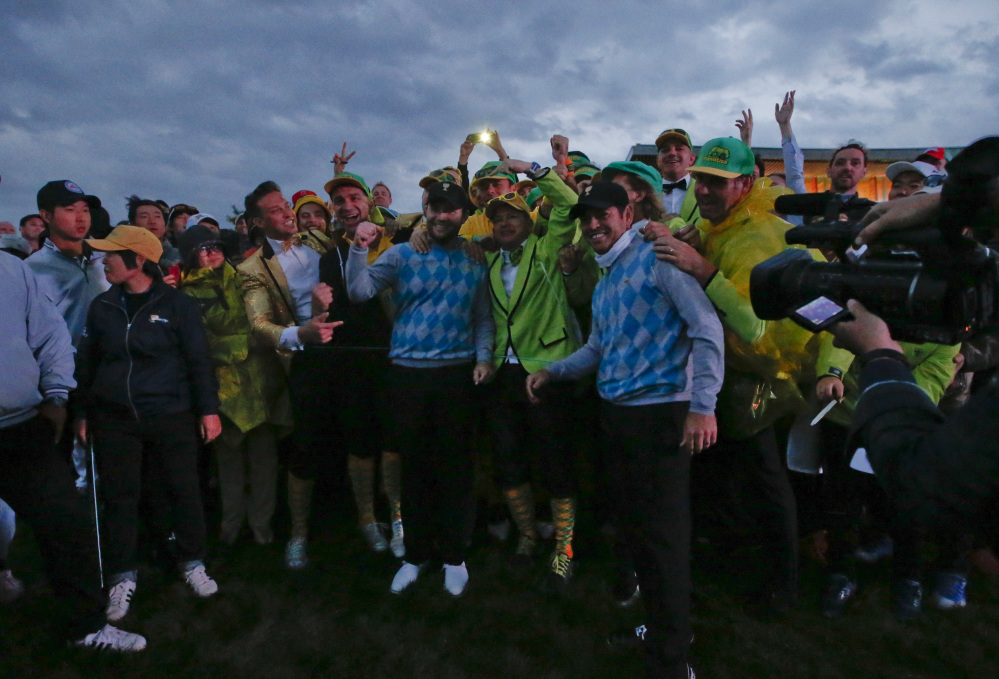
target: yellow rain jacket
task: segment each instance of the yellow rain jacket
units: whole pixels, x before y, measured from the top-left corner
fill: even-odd
[[[783,236],[791,225],[771,213],[776,196],[784,192],[779,188],[757,184],[723,221],[717,225],[704,218],[699,226],[704,244],[704,256],[720,269],[706,288],[707,295],[718,309],[724,327],[726,343],[725,354],[726,368],[784,383],[785,387],[797,385],[803,388],[813,385],[817,377],[827,375],[832,367],[844,376],[854,358],[850,352],[832,347],[832,336],[826,332],[814,334],[789,319],[762,321],[753,312],[749,291],[750,274],[754,266],[788,248]],[[797,401],[801,400],[797,389],[775,390]],[[814,258],[825,261],[820,252],[810,250]]]

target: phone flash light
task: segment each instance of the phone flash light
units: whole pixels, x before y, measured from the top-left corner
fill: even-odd
[[[482,142],[488,142],[491,138],[491,134],[488,132],[484,132],[479,134],[479,140]]]

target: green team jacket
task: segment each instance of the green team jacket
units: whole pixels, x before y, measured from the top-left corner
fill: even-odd
[[[548,222],[548,229],[544,236],[530,235],[523,245],[524,249],[518,268],[512,293],[508,298],[501,278],[502,258],[500,253],[490,253],[487,257],[494,320],[496,325],[496,336],[493,362],[496,367],[502,364],[510,347],[527,372],[532,373],[568,356],[582,345],[577,323],[568,305],[558,254],[560,248],[571,243],[576,234],[576,220],[569,219],[569,213],[578,196],[552,171],[535,181],[553,207]]]
[[[935,405],[939,402],[955,374],[954,358],[960,350],[961,344],[943,345],[930,343],[920,344],[899,342],[918,386],[923,389]],[[844,398],[839,407],[834,408],[828,415],[829,421],[848,428],[852,421],[856,403],[860,396],[859,379],[861,370],[860,361],[854,361],[844,378]]]

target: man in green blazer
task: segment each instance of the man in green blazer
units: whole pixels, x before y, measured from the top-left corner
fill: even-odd
[[[492,199],[486,206],[486,215],[493,224],[493,237],[501,250],[488,255],[489,279],[496,333],[493,363],[497,371],[494,406],[490,409],[497,447],[496,465],[499,482],[520,534],[514,559],[529,565],[539,542],[535,521],[529,461],[531,446],[536,446],[541,458],[542,477],[552,498],[551,503],[556,532],[556,546],[549,562],[548,588],[562,592],[571,580],[573,568],[572,536],[574,526],[576,489],[571,430],[573,405],[572,384],[554,385],[539,406],[529,403],[525,388],[526,376],[572,354],[582,343],[577,321],[569,307],[559,261],[559,249],[571,243],[576,233],[576,222],[568,216],[577,196],[554,172],[535,163],[509,159],[503,162],[503,170],[529,175],[553,206],[545,235],[537,237],[529,206],[515,191]]]

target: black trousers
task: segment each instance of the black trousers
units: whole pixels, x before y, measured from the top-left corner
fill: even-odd
[[[198,474],[198,422],[190,411],[135,420],[119,412],[113,414],[99,411],[90,416],[88,425],[95,444],[99,492],[104,504],[101,519],[105,572],[112,576],[137,570],[136,549],[140,499],[144,505],[146,521],[158,539],[163,540],[172,530],[176,536],[175,555],[179,564],[203,559],[205,554],[206,527]]]
[[[402,486],[406,507],[406,560],[417,564],[430,560],[439,560],[446,564],[461,564],[465,559],[466,518],[470,509],[474,472],[474,456],[471,439],[479,406],[479,394],[472,380],[473,365],[469,363],[439,368],[414,368],[391,366],[389,396],[392,405],[396,440],[402,455]]]
[[[690,455],[678,449],[689,404],[681,402],[639,406],[618,406],[603,400],[601,407],[603,465],[610,502],[633,560],[646,612],[645,650],[649,677],[673,677],[685,666],[691,638],[690,615],[690,544],[691,538],[689,484]]]
[[[851,558],[853,546],[846,537],[862,527],[865,510],[869,514],[871,525],[861,533],[870,538],[889,533],[894,541],[893,578],[922,581],[924,576],[924,547],[927,539],[933,539],[938,545],[938,554],[934,567],[939,570],[967,575],[970,569],[966,556],[973,546],[970,534],[961,530],[929,530],[906,517],[900,516],[875,477],[849,467],[855,450],[847,447],[848,428],[829,422],[821,422],[823,463],[822,488],[823,514],[830,532],[828,562],[828,572],[852,574],[856,568]]]
[[[38,416],[27,421],[0,430],[0,496],[17,513],[17,519],[31,526],[45,562],[46,574],[60,602],[65,621],[65,637],[76,641],[104,626],[104,597],[101,589],[96,534],[88,499],[76,492],[72,468],[57,451],[53,441],[55,428],[48,420]]]
[[[795,498],[772,426],[747,439],[732,440],[724,438],[724,432],[719,432],[719,442],[698,455],[697,465],[702,466],[701,472],[712,472],[718,475],[717,483],[720,487],[734,481],[744,509],[761,533],[769,570],[765,574],[765,589],[795,597],[797,593],[798,573],[798,529]],[[702,498],[695,497],[695,503],[718,500],[717,496]]]
[[[528,373],[520,364],[503,363],[498,371],[491,394],[490,411],[496,445],[496,462],[497,482],[501,489],[514,488],[530,481],[530,463],[534,453],[539,457],[543,483],[553,498],[576,497],[575,451],[572,445],[572,433],[574,414],[573,383],[553,383],[543,392],[541,403],[536,405],[528,400],[525,385]]]
[[[322,466],[343,458],[343,453],[366,459],[379,455],[386,443],[383,428],[385,380],[389,364],[386,352],[324,348],[308,348],[295,354],[292,361],[289,383],[295,426],[293,436],[295,447],[288,461],[289,471],[298,478],[314,479]]]

